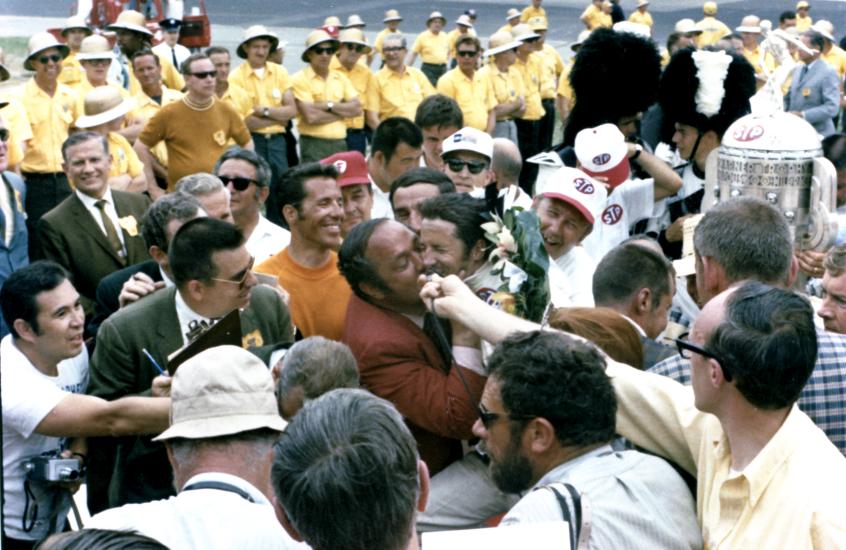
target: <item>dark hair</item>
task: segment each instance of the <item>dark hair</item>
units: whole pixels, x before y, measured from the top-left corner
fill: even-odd
[[[105,529],[86,528],[79,530],[54,534],[38,543],[34,548],[38,550],[168,550],[167,546],[152,538],[140,533],[131,531],[122,531]]]
[[[751,280],[738,288],[727,298],[725,317],[708,338],[705,346],[729,372],[738,390],[752,406],[767,410],[776,410],[788,407],[796,401],[814,369],[817,355],[817,343],[813,309],[807,300],[796,293]]]
[[[846,269],[846,245],[842,244],[831,248],[826,255],[824,261],[824,268],[832,277],[839,277]]]
[[[793,11],[787,10],[789,11],[783,11],[779,16],[779,23],[783,23],[788,20],[791,19],[796,19],[796,13]]]
[[[846,169],[846,134],[842,133],[836,133],[825,137],[822,141],[823,156],[833,164],[836,170],[841,170]]]
[[[15,339],[20,336],[14,328],[14,321],[19,318],[26,322],[37,335],[41,332],[37,320],[38,312],[37,295],[43,292],[52,291],[70,278],[69,272],[63,267],[55,262],[43,260],[37,261],[14,272],[7,278],[0,289],[0,306],[4,321]]]
[[[419,492],[417,444],[399,412],[387,401],[362,390],[338,388],[307,404],[292,420],[275,445],[271,479],[277,499],[294,528],[313,549],[322,550],[341,547],[351,550],[394,550],[405,548],[412,533],[412,524]]]
[[[231,57],[230,51],[226,48],[221,46],[210,46],[204,50],[204,54],[209,57],[215,54],[226,54]]]
[[[141,233],[148,247],[156,246],[165,253],[168,249],[167,226],[173,220],[184,222],[195,218],[202,209],[201,205],[195,197],[183,192],[175,192],[163,196],[150,205],[141,222]]]
[[[478,53],[482,52],[483,49],[481,43],[477,37],[473,35],[466,34],[462,34],[456,39],[455,43],[455,47],[456,51],[460,45],[469,43],[473,45]]]
[[[808,38],[810,42],[812,47],[819,50],[820,55],[823,51],[825,46],[825,37],[820,33],[814,30],[809,29],[804,32],[800,35]]]
[[[670,280],[673,274],[672,264],[663,256],[648,248],[634,243],[629,243],[615,247],[604,256],[597,266],[593,276],[592,289],[595,305],[605,307],[613,307],[625,303],[643,288],[648,288],[652,295],[651,305],[653,309],[659,306],[662,297],[671,293]]]
[[[672,49],[678,44],[681,39],[685,36],[684,33],[676,32],[672,32],[667,36],[666,43],[666,48],[668,52],[672,52]]]
[[[338,268],[347,281],[354,293],[360,298],[366,301],[370,301],[370,297],[361,288],[362,283],[368,283],[384,291],[388,290],[387,284],[378,274],[376,268],[365,256],[369,243],[370,238],[379,225],[392,220],[385,218],[378,218],[360,223],[353,228],[344,240],[338,254]]]
[[[396,191],[401,188],[410,187],[417,184],[430,184],[436,186],[441,194],[450,193],[455,192],[455,185],[449,177],[441,171],[426,167],[418,167],[402,174],[391,184],[391,188],[389,194],[389,199],[393,207],[393,199]]]
[[[131,55],[131,62],[134,69],[134,64],[135,60],[141,57],[147,56],[151,56],[154,58],[156,66],[161,66],[160,60],[156,54],[149,48],[143,48]]]
[[[191,280],[197,280],[206,282],[217,275],[217,269],[212,261],[212,257],[215,252],[235,249],[243,245],[245,241],[242,232],[232,224],[208,217],[202,217],[188,221],[176,232],[170,244],[168,258],[173,280],[177,287],[181,288]]]
[[[191,66],[194,62],[205,59],[211,59],[204,53],[194,53],[184,60],[180,66],[180,72],[184,75],[192,75]]]
[[[605,360],[594,346],[560,333],[545,331],[513,334],[496,346],[488,361],[490,376],[499,382],[503,405],[508,413],[545,418],[554,426],[557,439],[563,446],[583,446],[611,442],[615,433],[616,399],[610,380],[605,373]]]
[[[106,137],[101,134],[89,131],[83,131],[71,134],[63,143],[61,150],[63,159],[66,163],[68,161],[67,152],[69,148],[91,140],[98,140],[102,145],[104,151],[108,156],[109,152],[108,143]]]
[[[786,219],[775,207],[760,199],[741,197],[719,203],[705,214],[695,229],[694,238],[694,248],[699,257],[710,257],[721,265],[729,282],[752,279],[771,284],[784,284],[788,278],[793,256],[793,244]]]
[[[459,105],[453,98],[440,94],[435,94],[427,97],[417,106],[415,117],[415,124],[422,129],[433,127],[453,127],[460,129],[464,127],[463,113]]]
[[[253,165],[256,170],[256,185],[259,187],[269,187],[271,183],[272,172],[269,163],[259,155],[253,151],[236,146],[232,146],[227,149],[219,158],[215,164],[212,172],[217,176],[221,165],[228,160],[234,159],[244,161]]]
[[[334,389],[341,388],[357,388],[360,384],[357,363],[350,349],[346,344],[327,339],[320,336],[312,336],[295,343],[286,353],[282,362],[282,367],[277,384],[277,397],[280,401],[295,387],[301,387],[304,401],[314,399]]]
[[[377,152],[381,152],[386,162],[390,160],[398,147],[402,142],[413,148],[419,148],[422,146],[423,138],[421,130],[409,119],[402,117],[390,117],[381,122],[373,134],[373,138],[371,144],[371,156]]]
[[[549,325],[554,328],[580,336],[594,343],[614,360],[642,370],[644,359],[643,343],[637,330],[619,313],[612,309],[604,307],[589,308],[585,307],[556,308],[549,316]]]
[[[281,184],[277,186],[276,193],[277,204],[280,211],[287,205],[291,205],[299,212],[301,204],[307,196],[306,181],[317,178],[329,178],[337,180],[339,173],[333,164],[322,164],[318,162],[311,162],[298,165],[290,169],[282,175]],[[288,228],[288,224],[281,215],[284,227]]]
[[[481,240],[486,244],[485,250],[492,248],[493,244],[486,240],[481,224],[490,221],[486,201],[480,198],[475,198],[466,193],[447,193],[424,200],[419,206],[421,217],[425,219],[439,219],[451,223],[455,226],[454,237],[461,240],[464,246],[464,258],[466,259],[477,242]]]

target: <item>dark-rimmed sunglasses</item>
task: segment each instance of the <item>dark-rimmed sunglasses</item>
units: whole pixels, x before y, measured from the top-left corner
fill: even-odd
[[[0,142],[7,142],[10,136],[10,131],[6,128],[0,128]]]
[[[348,49],[357,53],[363,53],[367,50],[367,46],[360,44],[348,43],[344,43],[344,46]]]
[[[688,360],[692,358],[692,353],[696,353],[705,357],[713,359],[719,362],[725,379],[728,383],[732,380],[732,376],[725,362],[721,360],[718,356],[704,348],[692,343],[688,339],[687,341],[688,334],[686,333],[679,338],[674,340],[678,351],[681,356]]]
[[[457,56],[460,57],[475,57],[480,52],[476,51],[458,50],[457,52]]]
[[[314,47],[312,51],[318,55],[326,54],[333,55],[336,53],[337,49],[338,48],[331,46],[327,47]]]
[[[480,161],[464,161],[457,159],[450,159],[445,161],[446,164],[451,171],[458,173],[462,171],[465,165],[470,173],[470,174],[477,175],[487,168],[487,163]]]
[[[257,181],[252,179],[241,177],[219,176],[218,177],[225,186],[227,186],[231,183],[233,187],[236,191],[243,191],[247,189],[251,183],[258,183]]]
[[[536,418],[536,415],[514,414],[496,413],[489,411],[480,403],[478,406],[479,417],[485,429],[488,430],[500,419],[506,419],[510,421],[525,420]]]
[[[214,70],[213,71],[197,72],[191,73],[192,76],[199,79],[212,78],[216,77],[218,71]]]
[[[58,63],[64,58],[59,54],[54,54],[50,55],[44,55],[39,57],[38,60],[41,64],[46,64],[49,62]]]

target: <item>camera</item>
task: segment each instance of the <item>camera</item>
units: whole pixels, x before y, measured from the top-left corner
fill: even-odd
[[[23,462],[27,478],[31,481],[35,481],[51,483],[67,482],[81,480],[84,475],[83,464],[76,458],[66,458],[62,457],[57,453],[53,453],[32,457]]]

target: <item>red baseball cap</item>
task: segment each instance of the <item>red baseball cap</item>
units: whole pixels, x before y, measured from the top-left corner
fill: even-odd
[[[616,125],[607,123],[596,127],[584,129],[579,132],[575,138],[574,149],[582,170],[591,177],[605,177],[612,188],[624,183],[630,177],[631,173],[628,157],[628,148],[625,142],[625,138]]]
[[[348,151],[337,153],[320,161],[321,164],[333,164],[340,174],[337,182],[340,187],[352,185],[370,184],[370,180],[365,158],[359,151]]]

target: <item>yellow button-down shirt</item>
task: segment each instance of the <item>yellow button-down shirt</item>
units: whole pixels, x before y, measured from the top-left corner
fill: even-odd
[[[703,32],[694,38],[697,48],[703,48],[710,45],[715,45],[721,38],[732,33],[729,27],[712,16],[706,16],[696,23],[695,28]]]
[[[253,104],[251,98],[247,92],[240,87],[229,82],[226,92],[219,98],[224,102],[227,103],[234,108],[243,119],[246,119],[253,111]]]
[[[184,93],[162,86],[161,104],[157,103],[142,91],[134,96],[137,104],[135,111],[133,113],[137,120],[141,121],[145,124],[150,119],[164,106],[175,101],[181,100]],[[165,142],[161,141],[151,148],[151,153],[165,169],[168,163],[167,156],[167,148]]]
[[[352,84],[358,94],[359,99],[362,101],[362,110],[365,109],[366,94],[371,81],[374,76],[372,71],[367,66],[363,66],[359,63],[355,63],[352,70],[347,70],[340,62],[337,57],[333,57],[330,66],[330,70],[338,71],[346,76]],[[351,129],[364,129],[365,117],[363,114],[357,117],[344,119],[347,127]],[[363,55],[359,60],[364,59]]]
[[[316,73],[310,65],[295,74],[292,78],[292,85],[294,97],[299,101],[310,102],[321,102],[330,101],[339,103],[358,98],[358,93],[346,76],[338,71],[329,71],[325,79]],[[320,124],[308,124],[298,109],[297,121],[299,134],[324,139],[345,139],[347,126],[344,118],[331,122]]]
[[[837,45],[832,45],[831,49],[826,53],[821,54],[821,58],[830,66],[834,68],[837,72],[841,83],[846,75],[846,52]]]
[[[437,87],[438,92],[454,99],[462,110],[465,126],[471,126],[484,132],[488,130],[489,115],[496,103],[487,81],[479,72],[475,71],[472,78],[469,78],[457,67],[446,73],[438,80]]]
[[[418,69],[406,65],[402,74],[384,67],[377,72],[372,79],[366,98],[366,110],[376,112],[380,121],[390,117],[401,116],[414,120],[417,107],[423,99],[436,92],[425,75]]]
[[[23,150],[21,146],[21,142],[28,142],[33,136],[32,131],[25,107],[20,99],[16,97],[3,94],[0,99],[9,103],[0,113],[10,134],[8,145],[8,164],[10,168],[14,168],[20,164],[24,157]]]
[[[513,67],[519,72],[525,87],[525,99],[526,109],[524,114],[520,119],[530,121],[539,120],[544,116],[545,111],[541,103],[541,96],[540,94],[542,69],[540,59],[535,53],[531,53],[525,63],[518,58],[512,67]]]
[[[629,16],[628,21],[631,22],[646,25],[651,28],[653,27],[653,19],[651,15],[648,11],[642,13],[640,10],[636,10]]]
[[[520,97],[525,97],[525,88],[520,74],[513,66],[509,68],[507,72],[501,72],[495,65],[490,64],[479,70],[477,74],[486,83],[495,102],[495,105],[511,102]],[[501,120],[507,120],[511,117],[506,117]]]
[[[68,136],[69,130],[79,116],[77,95],[66,85],[59,83],[52,97],[38,87],[33,77],[23,87],[21,99],[31,126],[32,137],[27,143],[26,150],[21,166],[23,172],[53,173],[62,171],[62,162],[61,147]]]
[[[554,99],[556,93],[557,81],[564,69],[564,63],[559,53],[553,47],[548,44],[544,44],[543,49],[534,53],[538,58],[542,67],[541,78],[541,99]]]
[[[76,57],[76,52],[71,51],[68,55],[62,62],[62,70],[58,79],[59,82],[73,87],[73,86],[85,78],[85,71]]]
[[[248,62],[244,62],[230,74],[229,79],[230,85],[234,84],[244,90],[252,100],[252,108],[260,105],[272,107],[281,107],[285,92],[291,88],[291,79],[287,71],[283,66],[270,62],[265,64],[263,78],[258,75]],[[283,124],[276,124],[254,131],[254,133],[269,134],[277,134],[286,131]]]
[[[813,21],[812,17],[808,16],[803,17],[797,13],[796,22],[796,30],[800,33],[805,31],[809,29],[813,25]]]
[[[569,79],[569,75],[572,67],[572,63],[565,66],[565,68],[559,80],[558,87],[556,93],[569,101],[571,107],[574,96],[572,88]]]
[[[579,19],[584,22],[589,30],[592,30],[601,26],[603,13],[601,9],[592,3],[586,7]]]
[[[761,49],[759,44],[752,51],[742,47],[742,54],[753,67],[756,75],[764,75],[764,68],[765,66],[770,73],[775,69],[775,62],[772,56],[768,52],[764,54],[764,60],[762,65],[761,60]]]
[[[670,459],[697,478],[697,515],[707,549],[765,549],[778,548],[805,549],[842,548],[846,537],[846,507],[842,501],[846,490],[846,459],[804,413],[794,406],[780,429],[744,470],[738,473],[731,473],[731,453],[726,436],[718,419],[695,408],[692,389],[658,375],[643,372],[609,360],[607,371],[613,382],[618,402],[617,431],[637,445]]]
[[[442,31],[436,35],[428,29],[418,35],[412,47],[412,51],[420,56],[422,62],[432,64],[446,64],[450,49],[448,34]]]
[[[530,5],[523,9],[521,13],[520,21],[523,23],[528,22],[531,18],[536,17],[542,17],[547,24],[548,22],[547,15],[545,9],[541,7],[536,8]]]
[[[107,137],[111,161],[109,177],[115,177],[127,174],[134,178],[143,173],[144,167],[139,158],[126,138],[115,132],[110,132]]]

